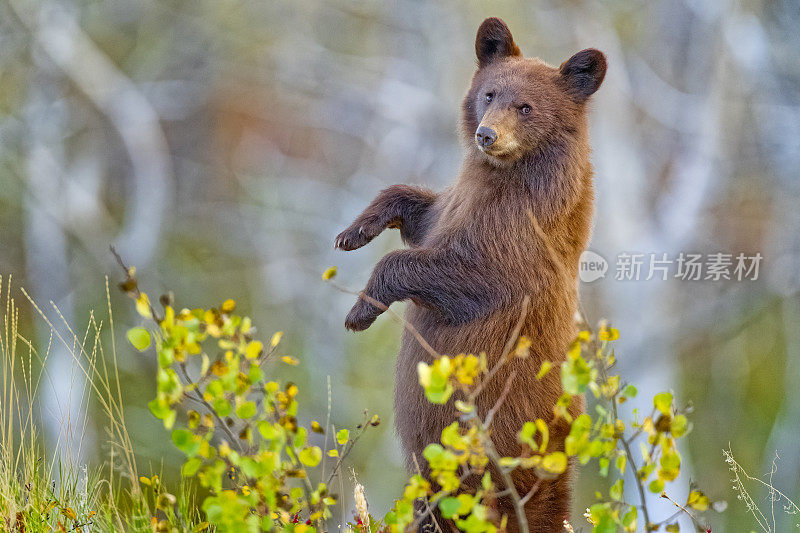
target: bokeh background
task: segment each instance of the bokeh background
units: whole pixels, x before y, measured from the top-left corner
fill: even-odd
[[[591,121],[597,191],[596,227],[590,248],[612,264],[605,278],[581,285],[583,307],[591,322],[605,316],[623,332],[617,349],[624,378],[640,385],[640,407],[657,391],[673,388],[681,404],[693,403],[694,429],[684,446],[686,472],[715,500],[728,501],[727,511],[709,516],[715,532],[758,529],[731,488],[722,450],[727,448],[752,475],[766,475],[779,454],[772,482],[788,496],[800,497],[800,182],[800,5],[793,0],[593,1],[459,1],[159,0],[63,1],[0,0],[0,270],[46,305],[52,299],[72,324],[85,324],[91,309],[105,309],[105,276],[121,277],[108,248],[114,243],[152,295],[172,290],[179,305],[209,306],[233,297],[265,335],[284,330],[285,350],[303,361],[296,371],[275,370],[300,384],[308,417],[321,418],[327,409],[327,376],[331,383],[334,419],[340,427],[357,425],[364,409],[381,414],[385,423],[365,436],[352,454],[352,466],[367,492],[373,513],[383,515],[405,479],[391,422],[392,370],[401,328],[385,316],[362,335],[344,332],[343,319],[354,299],[321,282],[320,272],[338,264],[340,282],[359,290],[380,255],[401,245],[397,233],[387,232],[366,248],[347,254],[333,250],[333,237],[386,185],[405,181],[442,189],[457,174],[462,151],[457,133],[460,103],[474,69],[474,33],[485,16],[503,16],[523,51],[557,65],[579,50],[593,45],[607,53],[609,69],[604,85],[593,99]],[[627,281],[614,280],[614,258],[620,253],[762,253],[758,280],[685,281],[680,279]],[[176,480],[176,455],[145,407],[153,392],[154,359],[120,343],[126,411],[141,464]],[[62,450],[97,463],[106,455],[102,417],[68,390],[82,385],[68,354],[55,347],[48,361],[48,381],[41,391],[41,422],[52,445],[61,430],[57,420],[90,412],[83,448]],[[111,291],[119,332],[138,322],[123,294]],[[584,469],[576,490],[576,517],[592,502],[592,469]],[[22,328],[47,343],[49,331],[28,312]],[[794,521],[779,511],[777,531],[786,531]],[[670,490],[679,499],[689,489],[685,483]],[[768,505],[766,492],[753,492],[760,504]],[[658,519],[672,511],[656,502]]]

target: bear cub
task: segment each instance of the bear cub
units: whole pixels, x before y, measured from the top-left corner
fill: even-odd
[[[479,27],[475,44],[478,66],[462,105],[461,133],[467,149],[457,181],[440,193],[409,185],[395,185],[383,190],[356,220],[336,238],[336,248],[352,251],[368,243],[386,228],[397,228],[408,248],[388,253],[376,266],[362,293],[387,306],[396,301],[409,300],[406,318],[439,354],[486,353],[490,367],[496,363],[522,314],[524,298],[529,297],[520,333],[533,341],[529,357],[512,359],[488,382],[476,403],[481,416],[485,416],[502,394],[509,376],[515,372],[511,391],[494,416],[491,427],[493,444],[501,456],[517,456],[522,451],[515,434],[525,422],[541,418],[550,425],[550,450],[562,450],[569,426],[554,416],[554,406],[561,393],[559,369],[576,331],[578,261],[590,238],[594,194],[587,121],[587,101],[600,86],[606,73],[606,57],[595,48],[581,51],[556,68],[536,58],[524,58],[504,21],[489,17]],[[421,454],[427,444],[439,441],[442,430],[459,416],[452,399],[444,406],[429,404],[417,379],[417,362],[432,360],[414,337],[404,330],[396,368],[395,425],[410,469],[427,466]],[[511,477],[518,493],[525,496],[538,482],[537,489],[524,508],[531,532],[560,532],[570,511],[570,468],[558,478],[539,480],[532,470],[513,470]],[[356,332],[367,329],[383,310],[361,297],[346,317],[345,327]],[[517,531],[517,520],[511,500],[501,497],[497,503],[498,516],[508,515],[508,531]],[[541,381],[535,378],[544,360],[554,367]],[[569,410],[574,417],[583,410],[582,402],[573,402]],[[492,478],[501,491],[505,484],[495,471]],[[467,478],[467,485],[476,488],[480,479]]]

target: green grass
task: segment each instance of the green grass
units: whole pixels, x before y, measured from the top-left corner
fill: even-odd
[[[50,314],[59,318],[55,325],[41,307],[22,289],[18,290],[49,329],[51,339],[43,350],[20,333],[20,308],[14,296],[11,280],[0,277],[0,301],[2,305],[2,325],[0,339],[0,531],[24,532],[77,531],[165,531],[163,518],[185,530],[204,529],[191,492],[184,483],[175,498],[159,483],[158,476],[141,479],[127,426],[117,365],[117,355],[113,319],[106,279],[107,318],[98,320],[92,312],[84,331],[78,333],[72,329],[54,304]],[[67,433],[62,426],[57,442],[48,453],[37,423],[37,395],[47,379],[45,368],[54,347],[59,345],[71,356],[74,369],[84,377],[88,389],[80,400],[99,404],[106,430],[103,449],[107,455],[91,468],[73,461],[65,452],[68,444],[82,447],[83,442],[67,443],[68,435],[83,435],[87,420],[64,422],[75,426]]]

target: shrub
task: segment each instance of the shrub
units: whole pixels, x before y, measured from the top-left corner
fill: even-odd
[[[651,517],[644,494],[648,491],[669,499],[664,487],[678,478],[682,461],[675,442],[690,432],[686,409],[678,408],[670,391],[654,395],[650,413],[633,412],[633,420],[624,421],[618,407],[637,395],[637,389],[612,372],[617,359],[612,346],[620,333],[603,321],[594,329],[583,321],[560,369],[563,392],[553,414],[571,424],[564,451],[550,450],[547,424],[542,419],[526,422],[517,433],[522,452],[519,457],[502,457],[495,451],[488,429],[495,412],[509,391],[515,375],[511,372],[497,405],[482,418],[477,412],[475,399],[503,365],[515,357],[527,357],[532,341],[515,333],[498,363],[489,368],[485,354],[434,355],[434,363],[418,365],[419,380],[430,403],[445,404],[457,390],[459,418],[443,431],[439,443],[430,443],[423,456],[440,490],[435,492],[427,479],[414,474],[385,518],[377,520],[361,509],[353,528],[362,531],[403,531],[415,526],[436,507],[463,532],[493,532],[515,519],[522,531],[529,531],[522,510],[539,485],[526,494],[518,494],[509,479],[514,469],[534,469],[541,480],[562,474],[572,457],[582,465],[593,463],[608,481],[606,494],[596,493],[597,500],[584,515],[596,532],[635,531],[641,521],[647,531],[679,531],[674,515],[657,523]],[[211,492],[201,504],[209,522],[220,531],[323,530],[337,498],[327,487],[355,443],[347,430],[337,431],[330,449],[308,442],[312,433],[329,435],[333,429],[312,421],[307,428],[298,423],[298,390],[295,384],[269,380],[264,371],[268,360],[276,359],[281,333],[275,333],[266,344],[256,338],[251,319],[235,314],[235,304],[231,299],[212,309],[176,310],[168,299],[162,301],[163,312],[156,312],[146,294],[140,291],[132,269],[126,269],[127,277],[121,287],[135,299],[139,314],[156,322],[154,331],[134,327],[127,336],[136,349],[145,350],[154,342],[157,355],[157,396],[148,407],[170,432],[173,443],[187,456],[181,471]],[[709,507],[708,497],[694,487],[684,505],[674,502],[678,513],[688,514],[698,527],[704,527],[697,515]],[[595,409],[573,419],[566,410],[578,394],[591,393]],[[517,516],[497,516],[493,503],[499,495],[512,498]],[[624,473],[631,472],[640,499],[637,505],[624,500]],[[478,474],[482,478],[481,488],[472,494],[461,489],[465,477]],[[487,468],[494,465],[509,488],[499,492]],[[324,455],[337,460],[329,474],[321,466]],[[552,362],[543,362],[537,380],[552,370]],[[367,417],[360,431],[379,423],[377,417]],[[427,501],[426,509],[415,515],[414,502]],[[299,361],[283,355],[281,362],[295,366]],[[331,268],[322,277],[330,282],[336,273]],[[632,450],[638,445],[642,456],[637,457]]]

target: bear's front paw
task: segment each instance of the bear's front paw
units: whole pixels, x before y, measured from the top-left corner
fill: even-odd
[[[353,307],[348,314],[345,321],[345,327],[352,331],[362,331],[370,327],[375,320],[382,312],[379,308],[368,302],[360,298]]]
[[[338,235],[335,240],[335,248],[347,251],[355,250],[367,244],[376,236],[380,233],[381,229],[376,223],[368,222],[360,223],[356,222]]]

